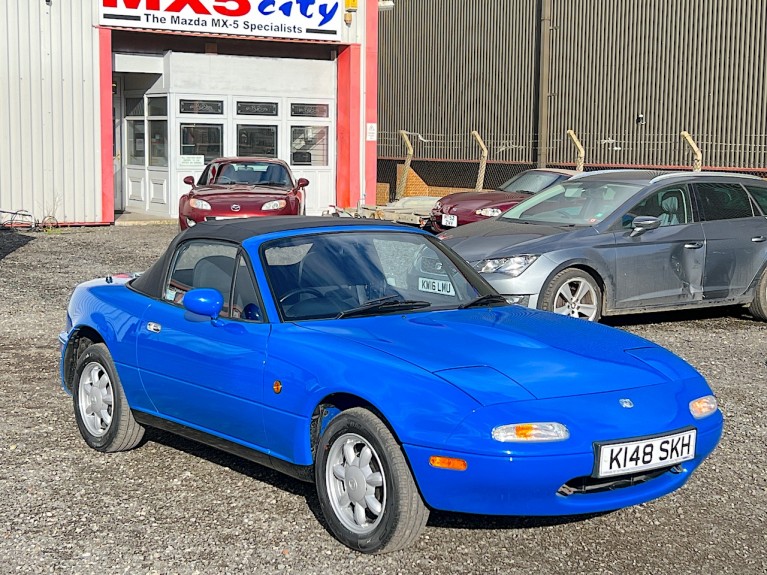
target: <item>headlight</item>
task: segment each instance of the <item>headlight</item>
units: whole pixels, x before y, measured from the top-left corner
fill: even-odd
[[[475,214],[480,216],[491,217],[499,216],[502,212],[502,210],[495,208],[484,208],[475,211]]]
[[[211,210],[211,207],[209,203],[203,200],[195,198],[192,198],[189,203],[191,207],[196,209],[203,210]]]
[[[524,423],[503,425],[492,429],[492,438],[501,442],[538,442],[561,441],[569,438],[569,431],[563,424],[554,422],[537,422],[535,423]]]
[[[474,265],[475,269],[481,273],[503,273],[512,277],[516,277],[522,274],[532,263],[538,259],[539,255],[521,255],[512,257],[483,260]]]
[[[262,205],[261,209],[265,211],[269,211],[283,209],[286,205],[286,201],[281,199],[282,200],[274,200],[266,203]]]
[[[441,201],[437,201],[434,205],[433,209],[438,211],[441,210],[442,206]]]
[[[712,395],[707,395],[694,400],[689,403],[689,408],[691,413],[697,420],[708,416],[717,411],[718,407],[717,399]]]

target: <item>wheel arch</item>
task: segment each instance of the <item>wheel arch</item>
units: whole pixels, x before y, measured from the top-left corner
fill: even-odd
[[[610,305],[614,296],[611,283],[605,281],[604,277],[608,275],[605,270],[600,269],[601,266],[597,265],[591,260],[580,259],[578,260],[569,260],[561,263],[554,268],[545,279],[538,301],[537,308],[541,309],[542,298],[543,294],[555,276],[567,269],[576,269],[589,274],[597,283],[601,291],[602,297],[602,315],[608,315],[614,306]]]
[[[75,369],[79,358],[88,347],[96,343],[105,343],[105,340],[97,330],[87,325],[82,325],[72,330],[67,341],[63,358],[62,359],[62,377],[65,388],[71,393],[73,389],[74,377]]]
[[[317,403],[312,413],[309,431],[309,438],[312,461],[316,463],[316,451],[319,440],[330,421],[338,415],[349,409],[357,407],[366,409],[375,415],[389,430],[401,447],[402,442],[392,424],[379,408],[363,397],[346,392],[336,392],[327,395]]]

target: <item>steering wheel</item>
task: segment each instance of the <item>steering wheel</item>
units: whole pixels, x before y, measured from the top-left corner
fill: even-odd
[[[279,301],[280,304],[285,304],[287,300],[297,296],[305,293],[313,296],[316,298],[320,298],[324,297],[322,293],[318,290],[314,288],[308,287],[299,287],[289,291],[280,298]]]
[[[562,208],[555,210],[555,213],[559,215],[564,217],[566,219],[573,219],[575,216],[567,212],[567,208]]]

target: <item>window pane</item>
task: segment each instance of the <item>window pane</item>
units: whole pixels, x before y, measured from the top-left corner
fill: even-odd
[[[235,283],[231,317],[252,321],[262,321],[263,316],[259,300],[258,293],[245,259],[241,256],[237,269]]]
[[[180,129],[181,155],[204,155],[206,163],[222,155],[223,125],[217,124],[181,124]]]
[[[145,163],[145,144],[144,120],[126,120],[127,132],[127,147],[126,162],[130,165],[138,165],[143,166]]]
[[[144,100],[143,96],[138,98],[126,98],[126,116],[137,116],[144,117]]]
[[[191,242],[181,247],[177,253],[172,267],[168,284],[165,286],[164,300],[181,305],[185,293],[192,289],[199,288],[205,288],[216,289],[223,296],[224,306],[221,315],[225,317],[229,315],[229,302],[237,248],[227,244],[200,242]]]
[[[695,185],[700,201],[702,219],[708,221],[753,217],[753,209],[747,193],[739,184],[706,183]]]
[[[149,153],[149,166],[168,166],[167,155],[167,148],[166,144],[167,138],[167,120],[148,120],[151,143]]]
[[[253,156],[277,158],[277,126],[256,126],[238,125],[238,141],[237,156]]]
[[[278,116],[278,109],[279,111],[278,103],[274,102],[246,102],[238,101],[236,108],[238,115],[276,116]]]
[[[326,118],[329,117],[329,104],[324,104],[293,103],[295,104],[291,104],[291,117],[322,117]]]
[[[748,190],[757,203],[761,209],[763,214],[767,215],[767,188],[762,187],[750,186],[746,186]]]
[[[328,166],[328,126],[293,126],[291,129],[291,164],[296,165],[319,166]]]
[[[148,100],[148,116],[167,116],[167,97],[149,97]]]
[[[218,115],[223,114],[223,101],[211,100],[180,100],[180,112],[186,114],[214,114]]]

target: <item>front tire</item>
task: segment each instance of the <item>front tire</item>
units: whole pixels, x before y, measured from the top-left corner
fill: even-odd
[[[322,511],[331,531],[337,539],[349,547],[364,553],[383,553],[405,548],[417,539],[430,515],[419,493],[401,448],[385,424],[371,412],[361,408],[352,408],[335,417],[329,424],[319,442],[315,467],[315,481]]]
[[[103,452],[115,452],[133,449],[143,438],[144,428],[136,422],[132,415],[110,353],[102,342],[88,346],[77,361],[73,389],[73,397],[75,418],[82,437],[91,448]]]
[[[749,307],[749,311],[754,317],[763,321],[767,321],[767,269],[762,274],[757,284],[753,300]]]
[[[568,268],[557,274],[548,285],[543,294],[540,308],[560,314],[596,322],[600,320],[602,311],[602,293],[598,283],[591,274],[576,268]]]

